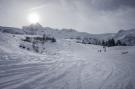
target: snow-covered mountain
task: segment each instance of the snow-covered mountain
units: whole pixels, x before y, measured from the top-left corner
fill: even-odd
[[[114,38],[117,40],[119,40],[127,45],[131,46],[135,45],[135,29],[132,29],[128,30],[121,30],[116,34]]]
[[[3,32],[15,34],[20,34],[35,35],[41,35],[45,34],[50,35],[56,38],[58,38],[62,39],[60,38],[64,39],[62,38],[69,39],[78,39],[82,40],[85,39],[89,39],[89,42],[92,43],[97,43],[98,40],[100,40],[112,38],[112,33],[111,35],[109,34],[104,34],[96,35],[84,32],[79,32],[73,29],[60,29],[60,30],[48,27],[44,27],[42,26],[38,23],[36,24],[32,24],[28,26],[23,26],[22,29],[9,27],[0,27],[0,31]]]
[[[76,39],[80,41],[84,40],[85,39],[90,42],[87,43],[97,44],[96,43],[100,41],[101,42],[102,40],[106,40],[114,38],[115,40],[119,40],[126,44],[127,45],[135,45],[135,29],[127,30],[121,30],[117,33],[113,33],[99,34],[92,34],[84,32],[79,32],[73,29],[56,29],[48,27],[44,27],[38,23],[36,24],[32,24],[28,26],[24,26],[20,29],[21,28],[6,27],[2,27],[1,25],[0,30],[2,32],[16,34],[20,34],[35,35],[41,35],[45,34],[50,35],[56,38],[60,38],[61,40],[61,38],[72,39]]]
[[[24,31],[21,30],[23,29],[11,27],[6,27],[0,26],[0,32],[6,33],[17,34],[24,34]]]

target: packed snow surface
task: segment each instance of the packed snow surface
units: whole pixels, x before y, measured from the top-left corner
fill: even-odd
[[[58,39],[56,43],[52,45],[51,44],[46,46],[46,52],[42,54],[40,54],[25,50],[19,48],[18,46],[20,42],[20,39],[24,37],[17,35],[14,36],[10,34],[6,34],[0,33],[0,89],[135,89],[135,47],[133,46],[119,47],[115,47],[107,48],[107,52],[103,52],[103,47],[94,45],[75,43],[75,41],[67,39]],[[102,51],[100,52],[97,51],[101,49]]]

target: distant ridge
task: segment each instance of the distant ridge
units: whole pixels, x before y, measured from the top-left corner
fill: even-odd
[[[101,41],[103,40],[107,40],[112,38],[116,40],[120,40],[130,46],[134,46],[135,44],[135,29],[123,30],[121,30],[117,33],[113,33],[97,34],[92,34],[85,32],[79,32],[73,29],[56,29],[48,27],[43,27],[41,24],[37,23],[36,24],[32,24],[27,26],[24,26],[20,29],[21,28],[7,27],[0,26],[0,32],[7,33],[16,34],[20,34],[35,35],[42,35],[44,34],[51,35],[57,38],[73,39],[76,39],[81,38],[79,39],[86,38],[90,38],[92,42],[91,42],[92,44],[94,39],[94,41],[97,40]]]

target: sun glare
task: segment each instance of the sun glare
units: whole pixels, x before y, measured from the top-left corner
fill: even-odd
[[[40,22],[39,21],[39,15],[36,13],[30,13],[28,16],[28,21],[33,24]]]

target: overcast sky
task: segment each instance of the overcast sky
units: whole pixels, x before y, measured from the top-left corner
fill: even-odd
[[[19,27],[30,24],[27,19],[28,15],[29,14],[35,12],[33,13],[38,13],[40,17],[40,23],[45,27],[47,26],[55,28],[71,28],[84,32],[94,33],[98,34],[99,33],[108,33],[116,32],[121,29],[128,29],[135,28],[135,0],[0,0],[0,25],[2,26],[6,26]]]

